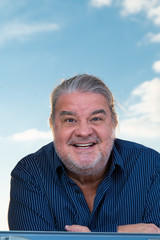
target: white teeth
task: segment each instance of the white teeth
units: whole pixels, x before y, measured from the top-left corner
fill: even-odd
[[[93,143],[82,143],[80,144],[75,144],[76,147],[84,148],[82,147],[86,148],[84,147],[89,147],[93,145]]]

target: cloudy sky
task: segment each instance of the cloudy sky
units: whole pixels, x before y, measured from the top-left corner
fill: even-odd
[[[10,172],[15,165],[23,156],[34,151],[52,140],[48,119],[50,111],[49,96],[53,88],[64,78],[68,78],[78,73],[84,73],[93,74],[101,78],[107,84],[114,94],[119,106],[117,110],[119,115],[119,128],[117,133],[119,137],[138,142],[160,151],[160,35],[160,0],[33,0],[8,0],[0,0],[0,117],[0,188],[1,192],[0,205],[0,230],[7,230],[7,210],[9,198],[9,192]]]

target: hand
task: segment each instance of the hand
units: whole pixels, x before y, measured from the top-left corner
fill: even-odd
[[[128,233],[126,232],[131,233],[160,233],[160,228],[159,228],[154,224],[150,224],[138,223],[140,224],[126,225],[118,226],[117,232],[122,233]]]
[[[91,232],[88,227],[79,225],[69,225],[71,226],[67,225],[66,224],[65,228],[67,231],[72,232]]]

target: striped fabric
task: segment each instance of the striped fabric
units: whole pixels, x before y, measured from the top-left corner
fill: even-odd
[[[155,151],[138,144],[118,139],[116,139],[110,158],[111,164],[109,171],[105,178],[98,188],[94,203],[94,208],[91,214],[82,193],[76,184],[68,177],[62,164],[55,151],[53,143],[48,144],[35,153],[27,156],[20,161],[11,173],[11,183],[10,202],[8,215],[9,227],[12,230],[58,231],[64,231],[65,225],[77,224],[89,227],[90,231],[101,232],[113,232],[117,231],[117,226],[120,225],[140,223],[154,223],[160,227],[160,154]]]

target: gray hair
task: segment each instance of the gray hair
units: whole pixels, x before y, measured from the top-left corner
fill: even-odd
[[[51,94],[50,100],[51,104],[50,124],[53,126],[54,125],[55,115],[55,111],[56,103],[59,97],[64,94],[68,94],[79,91],[84,93],[87,92],[102,94],[106,99],[109,105],[113,122],[116,127],[118,123],[117,113],[116,115],[115,106],[115,101],[112,93],[108,87],[98,78],[92,75],[84,74],[81,75],[77,75],[69,79],[65,80],[59,85],[55,88]]]

